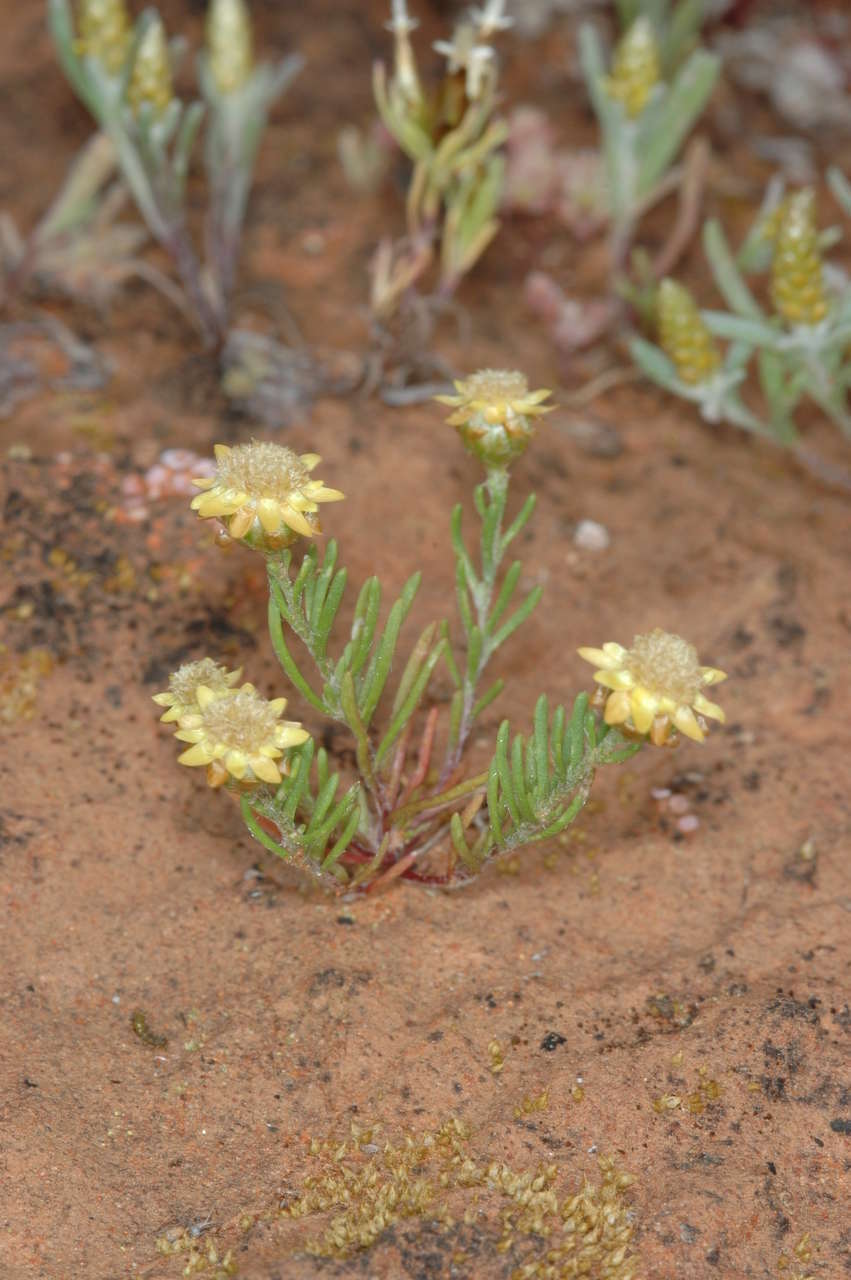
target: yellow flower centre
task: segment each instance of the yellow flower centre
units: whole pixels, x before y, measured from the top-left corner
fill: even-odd
[[[205,658],[200,660],[184,664],[170,676],[169,691],[180,705],[187,706],[194,702],[198,686],[203,685],[216,692],[230,690],[226,670],[211,658]]]
[[[623,664],[639,684],[652,693],[670,698],[678,704],[689,707],[701,689],[701,670],[696,649],[680,636],[665,632],[658,628],[649,634],[636,636]]]
[[[279,719],[275,710],[266,700],[251,692],[241,691],[234,694],[216,699],[209,703],[203,714],[203,730],[208,741],[224,744],[229,748],[239,750],[249,754],[259,751],[262,747],[275,745],[275,734]]]
[[[217,477],[219,484],[225,488],[247,493],[252,499],[269,498],[285,504],[293,493],[303,488],[311,475],[296,453],[286,447],[269,442],[253,442],[234,447],[217,460]]]

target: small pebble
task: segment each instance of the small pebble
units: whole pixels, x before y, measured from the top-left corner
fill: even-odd
[[[574,545],[582,549],[592,551],[604,551],[610,546],[610,536],[606,527],[593,520],[586,519],[580,521],[574,532],[573,539]]]

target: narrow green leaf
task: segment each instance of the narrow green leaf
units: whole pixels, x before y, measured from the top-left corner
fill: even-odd
[[[446,641],[440,640],[421,668],[406,699],[392,720],[391,724],[376,753],[376,766],[380,765],[395,741],[415,711],[427,686],[435,666],[443,653]]]
[[[357,830],[360,817],[358,808],[355,807],[342,833],[321,862],[322,871],[332,870],[339,859],[349,846]]]
[[[491,647],[492,651],[501,646],[528,618],[543,594],[543,587],[537,586],[531,590],[526,598],[515,612],[493,637]]]
[[[362,682],[360,706],[365,726],[369,725],[390,673],[400,630],[410,610],[421,580],[419,571],[409,579],[391,610],[380,642],[373,655]]]
[[[473,594],[478,586],[478,579],[471,560],[463,541],[461,529],[463,510],[459,503],[453,510],[450,523],[451,539],[458,566],[463,572],[462,580],[466,583]]]
[[[278,599],[273,586],[273,593],[268,605],[268,623],[271,640],[277,657],[290,680],[314,707],[326,715],[332,714],[323,700],[315,693],[299,670],[285,642]]]
[[[552,717],[550,746],[554,765],[554,773],[557,780],[563,780],[565,773],[565,724],[566,714],[563,705],[558,705],[555,710]]]
[[[487,623],[487,631],[491,635],[495,627],[511,600],[522,570],[522,565],[520,561],[515,561],[506,572],[500,592],[491,610]]]
[[[528,794],[524,773],[523,749],[525,745],[521,734],[517,734],[512,744],[511,755],[511,777],[515,800],[522,817],[529,822],[535,822],[535,813]]]
[[[459,561],[456,565],[456,596],[459,614],[464,629],[468,637],[474,626],[474,621],[468,597],[468,585],[466,575],[462,564]]]
[[[369,656],[377,624],[381,599],[381,586],[377,577],[372,577],[364,584],[358,602],[358,610],[363,605],[363,613],[356,612],[352,628],[352,650],[348,668],[353,676],[358,675]]]
[[[758,321],[763,320],[763,314],[739,270],[718,219],[712,218],[705,223],[703,230],[703,247],[713,273],[716,284],[726,303],[732,311],[743,317]]]
[[[775,347],[780,336],[779,332],[767,323],[746,317],[721,312],[704,310],[701,315],[710,332],[719,337],[726,339],[745,342],[754,347]]]
[[[549,732],[549,710],[547,696],[542,693],[535,706],[533,737],[535,756],[535,768],[538,793],[544,795],[548,790],[550,777]]]
[[[463,715],[464,699],[465,697],[463,689],[457,689],[453,694],[450,705],[449,730],[449,742],[453,747],[459,742],[461,722]]]
[[[270,852],[281,858],[286,859],[291,856],[288,850],[275,842],[273,838],[262,828],[254,814],[247,796],[243,796],[240,802],[243,819],[252,835]]]
[[[329,637],[344,594],[347,580],[347,572],[344,567],[335,575],[321,612],[316,630],[318,638],[317,650],[322,658],[326,654]]]
[[[704,108],[715,85],[720,69],[720,59],[706,50],[697,49],[688,59],[678,72],[665,97],[663,117],[646,142],[639,156],[637,191],[640,196],[649,193],[664,174],[676,156],[683,142]]]
[[[502,536],[501,549],[503,554],[510,544],[524,528],[534,511],[537,500],[535,494],[530,494],[525,501],[521,510]]]
[[[509,722],[505,720],[501,725],[497,735],[494,759],[498,770],[503,799],[514,824],[518,826],[521,822],[521,817],[514,791],[514,787],[508,757]]]
[[[581,791],[573,800],[566,810],[558,818],[542,831],[532,837],[529,843],[539,841],[554,836],[566,828],[574,820],[585,803],[586,797],[585,791]]]
[[[474,625],[469,633],[468,642],[467,665],[467,678],[470,684],[474,684],[479,675],[483,649],[483,635],[478,626]]]
[[[448,624],[445,620],[440,623],[439,631],[441,638],[446,641],[446,646],[444,652],[444,657],[451,677],[456,688],[460,688],[463,683],[459,669],[452,649]]]
[[[425,627],[412,651],[399,682],[392,708],[391,714],[395,714],[404,701],[408,694],[419,669],[429,653],[438,624],[430,623]]]
[[[496,761],[492,761],[488,775],[487,794],[488,818],[489,824],[494,834],[495,841],[499,845],[504,844],[504,839],[500,816],[500,774]]]
[[[374,786],[374,773],[366,727],[362,719],[358,704],[353,676],[350,671],[344,674],[341,684],[341,706],[347,723],[355,738],[357,764],[362,777],[366,779],[371,790]]]
[[[588,706],[588,694],[580,694],[575,701],[570,720],[565,733],[564,744],[564,754],[568,768],[573,768],[582,760],[585,750],[585,722]]]

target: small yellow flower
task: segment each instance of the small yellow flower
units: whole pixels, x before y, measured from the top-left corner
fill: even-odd
[[[78,38],[75,46],[78,56],[95,58],[112,75],[116,75],[121,69],[128,51],[131,37],[131,23],[124,0],[82,0],[78,13]]]
[[[632,24],[617,45],[613,56],[610,75],[607,81],[607,89],[610,97],[622,102],[627,115],[632,120],[642,113],[653,89],[660,79],[660,66],[658,46],[652,24],[646,16],[640,16]]]
[[[596,665],[595,680],[608,694],[603,694],[605,722],[641,736],[649,735],[654,745],[663,745],[676,730],[697,741],[703,741],[706,728],[705,717],[725,722],[724,710],[703,696],[702,688],[726,680],[726,673],[713,668],[700,666],[695,648],[681,637],[658,628],[649,634],[635,636],[631,650],[610,641],[601,648],[579,648],[580,657]]]
[[[681,380],[690,385],[698,385],[708,380],[717,370],[721,362],[720,352],[708,330],[690,293],[674,280],[667,278],[660,283],[657,295],[657,320],[660,345],[673,362]]]
[[[162,722],[180,722],[188,716],[199,712],[197,689],[202,686],[220,695],[230,692],[241,676],[242,668],[228,672],[224,666],[207,657],[202,659],[186,663],[170,676],[168,690],[152,696],[155,703],[167,709],[160,718]]]
[[[287,447],[268,442],[253,442],[231,447],[221,444],[215,446],[216,476],[193,479],[194,484],[205,491],[192,500],[191,507],[203,518],[219,518],[226,524],[230,536],[263,550],[273,550],[290,545],[299,534],[308,537],[321,531],[317,514],[319,503],[343,500],[344,494],[310,478],[310,473],[321,460],[316,454],[297,455]]]
[[[191,745],[179,756],[179,762],[188,766],[206,766],[208,785],[218,788],[230,778],[246,787],[262,783],[278,785],[287,766],[278,763],[285,751],[306,741],[309,735],[298,723],[279,719],[286,706],[286,698],[267,700],[257,693],[253,686],[245,684],[239,690],[222,693],[200,684],[195,691],[197,711],[182,718],[176,738]]]
[[[434,398],[439,402],[456,409],[445,421],[457,428],[467,448],[481,458],[486,464],[503,466],[525,449],[533,434],[533,419],[554,409],[541,403],[552,393],[545,389],[530,391],[526,377],[518,371],[484,369],[454,383],[457,395],[441,395]]]
[[[251,76],[253,61],[253,43],[250,16],[245,0],[212,0],[207,18],[206,33],[210,69],[217,88],[221,94],[226,95],[241,89]]]
[[[804,189],[787,198],[781,206],[782,212],[775,235],[775,246],[772,267],[772,289],[774,301],[779,313],[790,325],[812,326],[821,322],[827,315],[828,303],[824,288],[820,246],[815,218],[813,190]]]
[[[171,61],[164,27],[158,15],[154,15],[147,28],[138,48],[127,92],[127,99],[134,116],[138,114],[143,105],[150,104],[155,116],[160,117],[173,99]]]

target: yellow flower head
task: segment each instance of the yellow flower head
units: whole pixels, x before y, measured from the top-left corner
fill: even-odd
[[[111,75],[116,75],[121,70],[129,47],[131,36],[131,24],[124,0],[82,0],[78,13],[78,37],[75,48],[78,55],[91,57],[99,61]]]
[[[279,719],[286,707],[286,698],[267,700],[257,693],[252,685],[246,684],[236,691],[218,692],[202,684],[195,691],[197,711],[183,718],[175,737],[192,745],[179,756],[179,762],[189,766],[207,766],[207,784],[216,788],[231,779],[245,787],[263,783],[278,785],[287,767],[279,763],[285,751],[306,741],[309,735],[298,723]]]
[[[803,189],[789,197],[780,205],[781,212],[775,235],[775,245],[772,266],[772,289],[774,301],[780,315],[791,325],[811,326],[820,323],[827,315],[828,303],[824,288],[820,246],[815,216],[813,190]]]
[[[240,678],[241,668],[230,672],[222,665],[207,657],[199,660],[186,663],[170,676],[168,690],[152,696],[155,703],[167,709],[160,718],[162,722],[182,722],[187,716],[197,714],[199,710],[197,696],[198,688],[202,686],[219,695],[229,692]]]
[[[518,371],[484,369],[454,383],[457,395],[441,395],[434,398],[456,409],[446,421],[458,429],[465,446],[489,466],[503,466],[524,451],[533,435],[533,419],[554,409],[541,403],[552,393],[545,389],[530,391],[526,377]]]
[[[698,385],[708,380],[717,370],[721,362],[720,352],[708,330],[690,293],[674,280],[667,278],[660,283],[657,295],[657,320],[660,345],[673,362],[681,380],[690,385]]]
[[[345,494],[309,477],[321,458],[314,454],[297,455],[287,447],[269,442],[253,442],[231,447],[221,444],[215,445],[216,475],[192,480],[203,491],[192,500],[191,506],[203,518],[220,518],[226,525],[230,536],[266,552],[291,545],[299,534],[308,537],[321,531],[317,514],[319,503],[342,500]]]
[[[725,722],[724,710],[703,696],[702,688],[726,679],[726,673],[713,668],[700,666],[695,648],[681,637],[658,628],[648,634],[635,636],[631,650],[610,641],[601,648],[580,648],[580,657],[596,665],[595,680],[607,693],[602,694],[605,704],[604,717],[606,724],[622,726],[627,732],[648,737],[656,745],[664,745],[676,730],[697,741],[703,741],[706,728],[705,717]]]
[[[253,43],[250,16],[245,0],[212,0],[207,18],[206,33],[210,69],[217,88],[221,94],[226,95],[241,89],[251,75],[253,63]]]
[[[633,119],[642,113],[653,89],[660,79],[659,51],[652,24],[646,16],[640,16],[632,24],[616,46],[607,85],[609,96],[623,103],[628,118]]]
[[[127,99],[134,116],[138,114],[143,105],[150,104],[155,116],[162,116],[173,97],[171,61],[164,27],[158,15],[154,15],[147,28],[138,47],[127,92]]]

